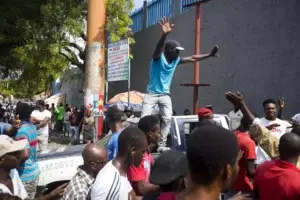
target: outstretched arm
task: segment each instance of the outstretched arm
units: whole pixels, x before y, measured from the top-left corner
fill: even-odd
[[[158,60],[163,52],[164,51],[164,47],[167,36],[172,30],[172,29],[174,26],[174,24],[170,25],[169,20],[169,19],[165,17],[161,19],[159,23],[161,27],[162,31],[162,35],[158,43],[154,52],[153,57],[154,60]]]
[[[181,58],[180,63],[178,64],[182,64],[194,62],[198,62],[198,61],[206,59],[210,57],[219,57],[218,53],[217,55],[219,48],[218,50],[218,46],[214,46],[210,53],[199,55],[195,55]]]

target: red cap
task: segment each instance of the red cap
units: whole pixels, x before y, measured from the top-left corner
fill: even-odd
[[[211,110],[207,108],[200,108],[197,113],[199,118],[205,118],[213,114]]]

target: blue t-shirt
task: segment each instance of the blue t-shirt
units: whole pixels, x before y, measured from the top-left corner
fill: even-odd
[[[39,172],[40,172],[38,167],[36,151],[38,133],[36,127],[32,123],[24,121],[21,127],[17,133],[15,137],[15,140],[21,140],[26,139],[28,142],[29,153],[29,157],[25,162],[21,163],[18,169],[19,174],[22,181],[22,182],[26,182],[35,180],[39,176]]]
[[[180,61],[180,57],[179,57],[171,63],[170,62],[169,64],[164,55],[163,52],[158,60],[153,60],[153,58],[151,62],[150,73],[150,81],[147,90],[149,93],[158,94],[169,94],[170,92],[170,87],[175,70]]]
[[[1,122],[0,123],[0,135],[2,135],[6,134],[6,133],[11,127],[11,125],[7,123]]]
[[[121,131],[113,133],[107,146],[108,156],[109,160],[111,160],[115,158],[117,154],[118,150],[118,140],[119,136],[122,131],[121,129]]]

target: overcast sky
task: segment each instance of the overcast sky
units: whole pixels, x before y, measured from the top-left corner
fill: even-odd
[[[143,4],[143,0],[134,0],[135,4],[135,9],[140,8]]]

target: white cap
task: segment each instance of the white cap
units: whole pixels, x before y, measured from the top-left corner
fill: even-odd
[[[25,140],[16,141],[10,138],[9,136],[5,135],[0,135],[0,157],[8,153],[19,151],[26,149],[26,146],[28,142],[29,141]]]
[[[184,49],[184,48],[180,46],[178,47],[174,48],[178,50],[180,51],[183,51]]]

